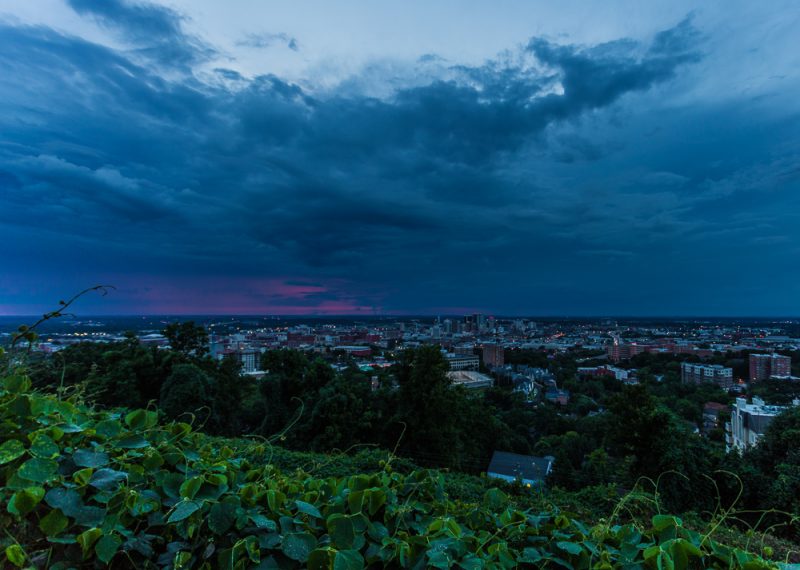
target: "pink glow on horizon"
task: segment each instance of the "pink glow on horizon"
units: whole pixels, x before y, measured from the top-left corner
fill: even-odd
[[[312,280],[290,277],[261,279],[255,278],[205,277],[194,279],[181,278],[173,279],[126,276],[115,281],[142,284],[119,288],[103,300],[87,299],[96,310],[95,314],[202,314],[305,315],[372,314],[380,311],[380,307],[365,304],[349,291],[349,284],[340,280],[332,280],[322,283],[317,279]]]

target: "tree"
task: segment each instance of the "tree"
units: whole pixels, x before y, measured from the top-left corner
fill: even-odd
[[[199,414],[202,419],[206,419],[209,415],[213,404],[214,398],[212,382],[206,374],[194,364],[184,364],[174,366],[172,372],[164,383],[161,389],[159,404],[160,409],[170,418],[175,419],[186,413],[192,413]],[[199,412],[204,407],[209,409],[206,413]]]
[[[209,352],[208,341],[208,334],[203,326],[196,325],[194,321],[188,321],[180,323],[169,323],[161,333],[168,339],[170,345],[173,350],[186,356],[203,357]]]
[[[448,365],[438,346],[425,346],[402,353],[396,369],[399,388],[395,424],[405,424],[405,432],[399,448],[421,463],[432,465],[457,466],[461,457],[462,437],[469,438],[470,434],[462,431],[458,413],[459,399],[463,398],[462,392],[453,388],[447,375]]]

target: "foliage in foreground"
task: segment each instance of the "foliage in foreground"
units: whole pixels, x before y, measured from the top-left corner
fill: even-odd
[[[273,467],[247,459],[232,446],[193,431],[187,423],[159,424],[157,412],[141,410],[130,412],[96,411],[69,399],[32,392],[26,376],[3,377],[0,389],[0,500],[6,507],[0,518],[6,565],[55,568],[113,566],[120,568],[361,568],[365,566],[491,568],[546,565],[556,568],[766,568],[771,566],[752,554],[724,546],[683,526],[679,518],[657,514],[648,529],[629,524],[587,526],[560,512],[537,512],[516,509],[501,490],[488,490],[480,504],[449,500],[440,473],[420,469],[405,475],[392,471],[391,460],[379,474],[321,478],[299,473],[285,475]]]

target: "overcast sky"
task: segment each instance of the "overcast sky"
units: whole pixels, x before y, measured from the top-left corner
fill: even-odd
[[[161,4],[118,0],[0,0],[0,315],[41,313],[75,291],[103,282],[118,288],[107,296],[83,299],[80,313],[437,314],[479,311],[500,315],[800,315],[800,6],[795,2],[684,2],[376,1],[312,2],[180,0]]]

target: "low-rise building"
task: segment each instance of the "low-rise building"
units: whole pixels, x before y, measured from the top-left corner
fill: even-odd
[[[478,356],[473,354],[447,354],[446,359],[449,365],[451,371],[466,370],[478,370],[480,365],[480,360]]]
[[[692,384],[699,384],[705,382],[713,382],[724,388],[728,388],[734,385],[732,368],[725,367],[720,365],[711,365],[685,362],[681,364],[681,378],[682,382]]]
[[[487,476],[512,482],[518,481],[527,486],[536,486],[543,485],[547,476],[551,472],[555,457],[549,456],[540,457],[495,451],[487,471]]]
[[[447,374],[453,385],[460,386],[470,389],[489,388],[494,384],[493,379],[489,376],[473,370],[459,370],[447,372]]]

